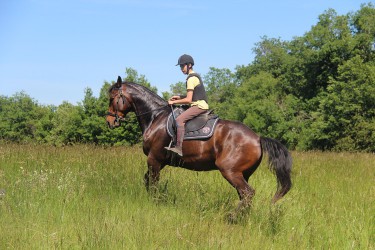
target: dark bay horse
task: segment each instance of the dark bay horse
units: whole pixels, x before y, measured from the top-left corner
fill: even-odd
[[[183,154],[181,167],[196,171],[219,170],[224,178],[236,189],[241,200],[237,209],[245,208],[250,204],[255,191],[248,183],[249,178],[261,163],[264,151],[268,154],[268,160],[269,166],[276,176],[277,180],[277,191],[271,201],[275,202],[284,196],[292,187],[291,176],[292,158],[286,147],[276,140],[259,136],[242,123],[220,119],[211,138],[203,140],[189,140],[183,142]],[[168,146],[171,140],[166,128],[168,115],[172,112],[166,101],[145,87],[134,83],[123,82],[119,76],[116,84],[112,85],[109,91],[110,98],[109,109],[106,120],[110,128],[118,127],[130,110],[135,113],[143,134],[143,150],[147,158],[148,170],[145,176],[146,189],[158,182],[160,171],[167,165],[173,165],[171,154],[164,147]]]

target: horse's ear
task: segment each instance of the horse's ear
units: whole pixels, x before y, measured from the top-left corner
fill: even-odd
[[[116,85],[119,86],[121,86],[122,82],[122,78],[119,76],[118,76]]]

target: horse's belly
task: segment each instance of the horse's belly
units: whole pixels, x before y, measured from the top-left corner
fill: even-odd
[[[180,167],[184,167],[183,168],[195,171],[206,171],[217,170],[217,167],[211,162],[198,161],[194,160],[193,161],[189,161],[189,159],[185,159],[183,165]]]
[[[217,170],[215,163],[215,157],[212,153],[212,147],[213,147],[211,139],[205,141],[198,141],[200,140],[192,141],[184,141],[183,148],[183,153],[184,155],[183,160],[183,164],[181,167],[192,170],[197,171],[204,171]]]

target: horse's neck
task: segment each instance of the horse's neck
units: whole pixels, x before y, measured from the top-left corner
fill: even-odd
[[[136,116],[143,133],[144,133],[146,129],[150,126],[154,119],[156,115],[162,112],[161,108],[162,108],[168,104],[160,98],[160,97],[153,93],[141,87],[135,88],[133,85],[132,91],[132,95],[134,108]]]

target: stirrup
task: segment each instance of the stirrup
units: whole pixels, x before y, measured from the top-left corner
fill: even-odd
[[[180,146],[179,148],[175,146],[173,148],[172,145],[173,140],[172,139],[167,147],[164,147],[164,149],[165,149],[172,152],[177,154],[181,157],[183,156],[182,152],[182,148]]]
[[[177,154],[181,157],[183,156],[182,149],[183,148],[175,147],[173,148],[169,148],[169,151],[171,151]]]
[[[172,139],[167,147],[164,147],[165,149],[170,151],[171,147],[172,149],[172,144],[173,140]]]

